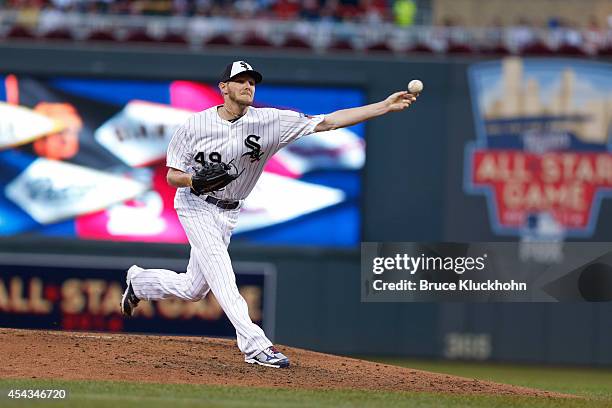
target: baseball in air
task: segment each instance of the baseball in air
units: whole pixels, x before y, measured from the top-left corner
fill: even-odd
[[[419,80],[413,80],[409,82],[408,87],[408,91],[412,94],[416,94],[422,92],[423,88],[423,83]]]

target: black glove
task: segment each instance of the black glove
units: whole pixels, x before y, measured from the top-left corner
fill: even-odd
[[[203,166],[192,175],[192,190],[199,195],[203,193],[208,193],[220,190],[229,184],[241,175],[242,172],[238,173],[236,172],[230,173],[231,170],[236,168],[231,163],[227,164],[222,162],[204,162]]]

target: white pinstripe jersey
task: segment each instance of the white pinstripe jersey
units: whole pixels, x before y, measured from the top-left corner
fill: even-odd
[[[193,115],[181,126],[175,132],[168,147],[166,166],[188,173],[194,173],[192,167],[200,167],[202,160],[232,162],[239,172],[244,172],[224,189],[211,194],[220,199],[239,200],[245,199],[254,187],[262,172],[265,164],[272,155],[291,142],[313,132],[316,125],[323,120],[324,115],[307,116],[297,112],[272,108],[260,108],[248,107],[247,112],[237,120],[232,122],[222,119],[217,112],[218,105]],[[191,200],[189,188],[178,188],[175,199],[175,207],[178,202],[186,203]]]

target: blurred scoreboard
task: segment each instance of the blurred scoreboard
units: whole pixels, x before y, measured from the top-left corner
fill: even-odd
[[[0,236],[13,236],[22,234],[92,240],[179,243],[188,242],[173,207],[175,189],[167,185],[165,159],[167,146],[176,128],[196,112],[224,103],[215,85],[182,80],[152,81],[63,77],[41,78],[8,74],[0,78]],[[245,202],[240,221],[234,233],[236,239],[255,244],[289,245],[356,246],[360,239],[360,220],[361,170],[365,161],[365,126],[359,125],[350,128],[312,134],[279,151],[267,164],[255,189]],[[303,87],[262,85],[257,87],[256,106],[269,106],[312,114],[326,113],[363,104],[364,92],[357,88]],[[320,230],[331,224],[335,225],[333,233],[320,234]]]

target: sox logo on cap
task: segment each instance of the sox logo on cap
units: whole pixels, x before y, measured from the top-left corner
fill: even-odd
[[[246,72],[254,78],[256,83],[262,82],[262,77],[261,73],[257,72],[250,64],[244,61],[234,61],[226,67],[221,77],[221,82],[226,82],[241,73]]]

